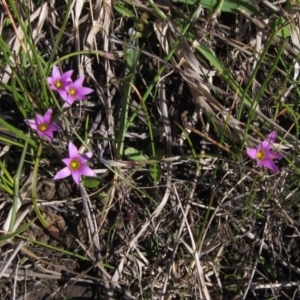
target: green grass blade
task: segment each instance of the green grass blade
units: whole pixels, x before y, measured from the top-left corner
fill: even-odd
[[[12,232],[15,224],[16,218],[17,208],[20,202],[19,193],[20,186],[19,185],[21,177],[21,173],[22,171],[26,153],[27,152],[28,142],[26,139],[25,143],[20,159],[20,160],[14,182],[14,188],[13,203],[12,210],[11,219],[9,227],[9,232]]]

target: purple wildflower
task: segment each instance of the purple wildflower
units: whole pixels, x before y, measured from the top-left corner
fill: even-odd
[[[66,89],[72,82],[71,76],[73,72],[73,70],[71,70],[61,74],[59,70],[56,66],[54,66],[52,72],[52,77],[48,77],[47,80],[48,84],[49,84],[51,89],[57,91],[62,99],[66,101],[68,95],[67,94]]]
[[[276,173],[279,171],[278,168],[273,161],[275,159],[281,159],[285,157],[285,156],[272,150],[271,148],[275,140],[277,135],[277,131],[273,131],[268,135],[266,140],[259,143],[258,148],[253,148],[247,149],[247,153],[249,157],[257,161],[258,166],[261,167],[265,167],[271,170]]]
[[[62,160],[66,166],[65,168],[61,170],[55,175],[54,180],[61,179],[69,176],[72,175],[74,182],[78,185],[79,185],[81,176],[82,175],[93,177],[97,176],[96,175],[94,171],[84,164],[92,157],[92,152],[88,152],[83,155],[78,154],[78,150],[75,145],[71,142],[69,142],[69,158],[66,158],[62,159]]]
[[[272,144],[276,141],[275,140],[277,135],[277,132],[276,131],[272,131],[267,137],[267,141],[271,142],[269,143]]]
[[[66,101],[66,104],[63,106],[68,106],[72,105],[75,100],[83,100],[85,99],[85,95],[87,95],[93,92],[93,89],[85,87],[82,86],[83,82],[85,77],[84,76],[79,78],[78,79],[66,87],[65,90],[67,93],[67,97],[66,99],[62,98]]]
[[[57,131],[62,129],[57,125],[51,122],[53,112],[52,109],[48,109],[45,114],[46,115],[42,116],[38,114],[36,114],[36,119],[25,120],[33,130],[36,130],[39,136],[46,139],[51,142],[53,138],[53,131]]]

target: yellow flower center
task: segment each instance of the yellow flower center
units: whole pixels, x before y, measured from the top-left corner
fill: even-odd
[[[47,130],[49,126],[50,125],[46,123],[42,123],[38,125],[38,130],[42,132],[48,131]]]
[[[256,157],[256,158],[260,160],[264,160],[266,156],[266,152],[263,150],[261,150],[257,152]]]
[[[72,96],[75,96],[76,94],[76,89],[75,89],[71,87],[69,90],[69,94]]]
[[[78,170],[81,166],[80,161],[77,159],[72,159],[69,165],[69,168],[73,171],[74,171]]]
[[[54,82],[54,86],[58,89],[60,89],[62,86],[62,82],[59,80],[58,80]]]

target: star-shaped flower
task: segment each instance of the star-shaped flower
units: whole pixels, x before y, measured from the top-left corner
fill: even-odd
[[[75,145],[71,142],[69,142],[69,158],[66,158],[62,159],[62,160],[66,166],[65,168],[61,170],[55,175],[54,180],[61,179],[69,176],[72,175],[74,182],[78,185],[79,185],[81,177],[81,175],[83,175],[91,177],[95,177],[96,175],[94,171],[92,169],[85,165],[85,164],[92,156],[92,152],[88,152],[82,155],[79,154],[77,149]]]
[[[68,106],[72,105],[75,100],[83,100],[85,99],[85,95],[87,95],[93,92],[93,89],[87,87],[83,87],[82,85],[85,78],[86,77],[82,76],[72,83],[65,88],[65,90],[67,93],[67,97],[66,99],[62,98],[66,101],[66,104],[63,106]]]
[[[72,82],[71,76],[73,72],[73,70],[71,70],[61,74],[59,70],[56,66],[54,66],[52,72],[52,77],[48,77],[47,80],[48,84],[49,84],[51,89],[57,91],[62,99],[66,101],[68,95],[67,94],[66,89]]]
[[[62,129],[57,125],[51,122],[53,113],[52,109],[48,109],[45,114],[46,115],[42,116],[38,114],[36,114],[36,119],[25,120],[33,130],[36,130],[39,136],[46,139],[51,142],[53,138],[53,131],[57,131]]]
[[[279,171],[278,168],[273,161],[275,159],[281,159],[285,157],[285,156],[272,150],[273,142],[274,144],[277,135],[277,131],[273,131],[268,135],[266,140],[259,143],[258,148],[251,148],[247,149],[247,153],[249,157],[255,160],[260,167],[265,167],[271,170],[276,173]]]

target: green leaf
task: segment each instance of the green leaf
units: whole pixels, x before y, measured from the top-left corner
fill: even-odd
[[[279,18],[272,22],[272,28],[273,28],[277,31],[277,35],[284,38],[292,36],[291,35],[291,33],[290,26],[287,21],[286,21],[284,17],[279,17]]]
[[[16,137],[21,139],[25,142],[28,138],[28,143],[33,146],[36,147],[36,143],[30,138],[26,135],[20,130],[16,128],[7,122],[1,117],[0,118],[0,126],[1,130],[0,139],[10,144],[18,145],[20,144],[14,141],[14,137]],[[9,137],[12,136],[12,138],[9,142],[9,139],[6,137],[2,136],[3,131],[8,132],[9,132]]]
[[[100,178],[94,177],[87,177],[85,176],[83,180],[83,185],[87,188],[96,188],[100,185],[101,181]]]
[[[226,69],[215,55],[212,50],[202,45],[201,45],[197,47],[197,50],[214,66],[221,75],[224,80],[236,91],[239,91],[239,95],[242,96],[243,92],[240,88],[238,83],[229,71]],[[246,94],[244,100],[246,104],[248,104],[251,108],[251,102],[252,100]]]
[[[238,9],[243,10],[247,12],[252,15],[261,15],[261,13],[252,5],[251,4],[249,0],[225,0],[223,5],[221,6],[220,10],[223,12],[235,13],[238,12]],[[219,4],[221,0],[176,0],[179,2],[186,4],[194,5],[198,5],[201,4],[204,8],[212,10]]]
[[[0,242],[6,241],[11,239],[17,235],[21,234],[24,231],[32,224],[32,221],[28,222],[30,223],[27,223],[20,228],[16,230],[16,231],[5,235],[1,235],[0,238]]]
[[[136,161],[142,161],[147,160],[149,159],[147,155],[141,154],[137,149],[130,147],[126,149],[125,149],[124,153],[128,158],[128,159]]]
[[[260,263],[264,265],[266,262],[265,263],[265,258],[263,256],[259,256],[259,259]]]
[[[149,173],[151,177],[154,181],[155,182],[159,182],[160,179],[162,175],[162,170],[160,164],[156,163],[152,164],[150,164],[149,167]]]
[[[116,4],[115,6],[114,4],[114,9],[123,16],[125,17],[134,18],[135,18],[135,16],[133,12],[127,9],[121,4]]]
[[[156,183],[159,182],[162,175],[162,172],[161,165],[157,163],[156,163],[149,165],[149,173],[151,177]],[[165,154],[165,150],[163,149],[156,149],[155,155],[154,159],[158,160],[162,159]]]

